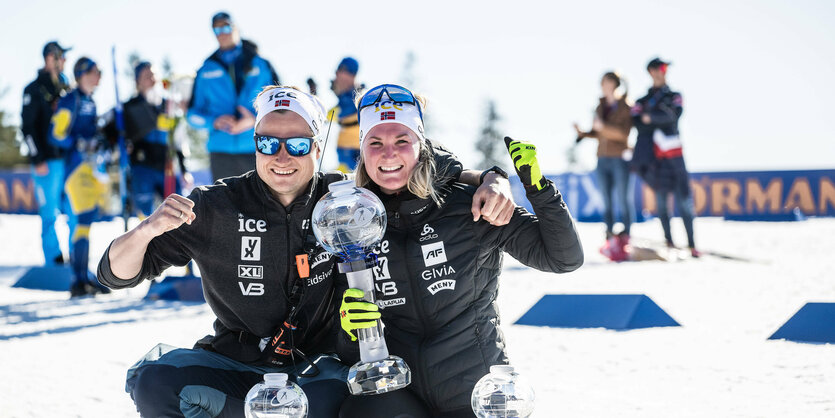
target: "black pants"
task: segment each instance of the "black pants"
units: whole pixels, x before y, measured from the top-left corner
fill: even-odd
[[[442,413],[436,411],[431,412],[414,393],[407,389],[401,389],[396,391],[378,395],[349,396],[343,403],[339,413],[339,418],[427,418],[431,417],[440,418],[470,418],[475,416],[471,409],[466,409]]]
[[[283,372],[290,374],[290,379],[298,382],[309,400],[309,418],[332,418],[337,416],[341,405],[348,393],[344,375],[348,371],[338,360],[325,356],[314,360],[321,373],[315,378],[295,378],[302,370],[292,367],[276,368],[247,365],[237,362],[219,354],[199,349],[176,349],[160,356],[153,351],[129,370],[126,388],[135,402],[138,411],[142,417],[244,417],[244,399],[249,390],[263,379],[263,373]]]
[[[238,176],[247,172],[255,169],[255,151],[254,147],[252,152],[244,154],[214,153],[210,153],[210,166],[213,182],[219,179],[229,177]]]

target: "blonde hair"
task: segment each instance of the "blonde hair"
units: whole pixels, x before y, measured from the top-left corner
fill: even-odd
[[[420,146],[418,161],[409,176],[407,184],[407,190],[419,198],[424,199],[429,198],[439,206],[442,204],[442,200],[435,186],[434,178],[435,180],[436,168],[434,158],[425,140],[419,140]],[[368,174],[365,166],[363,154],[361,151],[355,173],[355,182],[357,186],[364,187],[373,181]]]

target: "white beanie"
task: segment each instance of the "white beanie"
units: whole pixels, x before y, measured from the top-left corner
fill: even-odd
[[[257,113],[255,121],[255,130],[257,131],[258,125],[262,118],[272,111],[279,110],[289,110],[301,116],[312,130],[314,138],[318,141],[322,140],[321,136],[325,121],[325,110],[320,100],[316,97],[293,88],[279,87],[261,93],[256,100],[256,109]]]

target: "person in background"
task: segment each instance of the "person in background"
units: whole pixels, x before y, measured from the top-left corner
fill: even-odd
[[[209,130],[207,148],[210,155],[210,168],[213,180],[242,174],[255,168],[255,161],[251,143],[254,131],[255,112],[253,105],[255,97],[266,86],[278,83],[278,77],[270,62],[260,56],[256,44],[241,38],[238,27],[227,12],[219,12],[213,16],[211,22],[219,47],[203,64],[196,76],[188,109],[187,120],[195,128]]]
[[[69,82],[62,72],[65,64],[65,53],[71,49],[62,47],[57,41],[50,41],[43,47],[44,67],[38,71],[38,77],[24,88],[21,117],[21,130],[28,149],[30,162],[32,166],[32,174],[42,227],[41,236],[44,259],[47,266],[64,264],[64,260],[55,230],[55,223],[60,212],[65,171],[62,149],[49,143],[49,129],[51,119],[60,99],[69,89]]]
[[[669,203],[670,196],[674,197],[675,202],[684,223],[690,252],[693,257],[699,257],[700,253],[695,246],[693,226],[695,214],[693,199],[689,181],[689,174],[684,163],[682,146],[679,136],[678,122],[683,110],[682,96],[667,85],[666,76],[670,63],[657,58],[653,58],[647,65],[647,70],[652,79],[652,86],[644,97],[638,99],[632,109],[633,122],[638,132],[632,163],[632,167],[655,193],[658,215],[661,222],[667,246],[674,249],[671,233]]]
[[[74,64],[73,73],[77,84],[76,88],[59,100],[56,110],[52,117],[49,133],[50,142],[63,150],[65,157],[65,179],[64,189],[69,201],[70,210],[71,260],[73,278],[70,288],[71,297],[100,293],[109,293],[109,289],[103,286],[89,273],[88,266],[90,227],[98,215],[98,209],[106,192],[105,185],[96,176],[96,152],[102,144],[98,137],[97,115],[96,106],[92,96],[99,83],[101,73],[93,59],[82,57]]]
[[[624,80],[615,72],[608,72],[603,75],[601,82],[602,95],[595,112],[591,131],[582,131],[575,122],[574,126],[577,133],[577,143],[586,138],[596,138],[598,142],[597,155],[598,161],[596,170],[600,187],[604,200],[604,220],[606,227],[606,243],[601,251],[615,261],[623,261],[625,257],[624,247],[628,244],[631,224],[634,218],[634,204],[630,194],[629,168],[628,163],[624,158],[624,154],[629,149],[628,142],[629,133],[632,127],[631,110],[627,100],[627,93]],[[614,213],[614,201],[619,203],[619,213],[624,227],[618,234],[614,233],[615,218]]]
[[[356,167],[359,156],[359,127],[357,119],[357,109],[355,103],[356,94],[361,88],[355,81],[359,66],[358,61],[351,57],[344,57],[336,69],[334,80],[331,85],[331,89],[338,98],[338,104],[331,112],[338,112],[338,121],[340,128],[337,144],[338,170],[350,174]]]
[[[174,144],[169,137],[173,128],[174,121],[167,111],[167,107],[177,105],[166,100],[153,99],[153,90],[157,82],[155,73],[150,62],[142,61],[135,66],[134,71],[137,94],[123,105],[125,138],[129,143],[131,174],[130,184],[132,201],[136,213],[142,220],[153,212],[157,197],[161,200],[166,197],[165,188],[166,175],[165,170],[168,159],[175,155],[186,183],[190,183],[191,177],[185,166],[183,153],[179,149],[173,150],[168,149]],[[117,135],[115,121],[111,120],[105,128],[109,137]],[[174,178],[171,192],[180,193],[181,189],[179,179]]]

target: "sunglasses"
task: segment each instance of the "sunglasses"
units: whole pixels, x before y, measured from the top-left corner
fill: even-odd
[[[358,111],[367,107],[375,105],[383,101],[384,93],[392,101],[398,103],[406,103],[416,106],[420,115],[421,119],[423,118],[420,104],[412,93],[404,87],[392,84],[383,84],[372,89],[365,93],[360,100]]]
[[[276,155],[279,151],[283,142],[288,154],[295,157],[308,155],[312,149],[313,138],[303,137],[280,138],[257,134],[254,136],[257,152],[267,155]]]
[[[216,36],[220,36],[222,34],[229,34],[233,31],[231,25],[223,25],[225,26],[213,27],[213,30]]]

